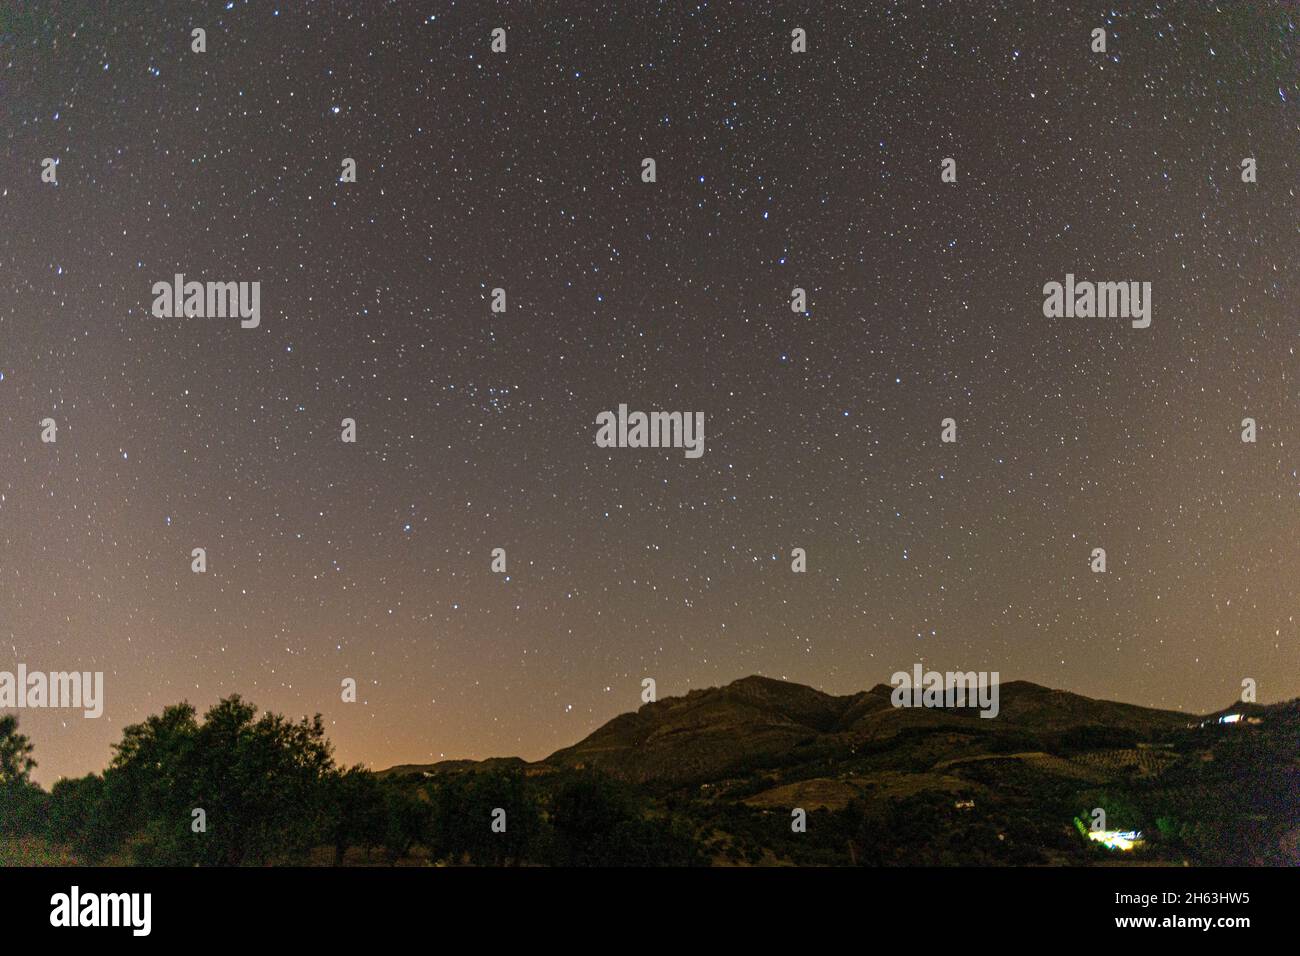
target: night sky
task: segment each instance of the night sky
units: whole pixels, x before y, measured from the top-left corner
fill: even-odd
[[[686,3],[281,3],[3,4],[0,49],[0,669],[105,671],[105,715],[21,710],[43,782],[103,768],[123,727],[186,698],[202,711],[229,692],[290,716],[321,712],[340,760],[373,765],[506,755],[540,758],[639,704],[644,676],[666,697],[758,673],[852,694],[920,661],[939,670],[986,670],[1096,697],[1203,712],[1229,705],[1253,677],[1262,703],[1300,695],[1300,399],[1299,6],[1295,3]],[[1043,285],[1070,274],[1085,280],[1152,282],[1152,326],[1140,331],[1123,318],[1045,318]],[[596,447],[596,415],[619,407],[705,413],[705,452]],[[152,317],[152,285],[178,273],[203,281],[261,281],[261,320]],[[207,548],[208,573],[191,573],[192,548]],[[359,702],[340,701],[343,678],[358,680]],[[1107,549],[1107,573],[1089,570],[1092,548]],[[1258,443],[1241,441],[1242,418],[1258,420]],[[191,52],[191,28],[207,30],[207,53]],[[41,181],[44,157],[57,158],[57,185]],[[792,288],[807,290],[807,315],[791,311]],[[791,53],[793,28],[807,30],[808,53]],[[957,420],[957,443],[939,441],[943,418]],[[794,547],[807,549],[808,572],[791,572]],[[1107,53],[1090,50],[1093,28],[1107,29]],[[945,157],[957,159],[957,183],[940,182]],[[507,574],[489,568],[495,547],[507,549]],[[1244,157],[1257,160],[1258,182],[1242,183]],[[58,422],[57,443],[40,441],[44,418]],[[357,160],[357,182],[339,181],[346,157]],[[507,290],[506,312],[490,311],[494,287]],[[357,420],[355,445],[339,438],[346,417]],[[642,182],[643,158],[656,159],[657,182]]]

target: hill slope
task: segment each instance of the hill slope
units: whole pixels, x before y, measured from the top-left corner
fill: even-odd
[[[544,807],[553,809],[561,794],[598,792],[600,777],[645,801],[646,820],[673,820],[713,862],[894,865],[1115,863],[1122,861],[1080,836],[1074,821],[1102,806],[1114,828],[1142,830],[1148,835],[1141,861],[1227,865],[1300,863],[1300,702],[1230,707],[1258,719],[1224,726],[1198,716],[1094,699],[1017,680],[999,686],[999,716],[984,720],[976,709],[897,708],[887,684],[844,697],[765,677],[748,677],[729,684],[658,701],[614,718],[577,743],[533,764],[517,760],[459,761],[391,769],[404,786],[459,791],[464,775],[520,770]],[[791,832],[790,813],[808,813],[807,832]]]
[[[853,695],[833,696],[800,684],[752,675],[721,687],[689,691],[685,696],[666,698],[613,718],[585,738],[528,766],[514,758],[496,758],[485,762],[459,761],[392,767],[383,774],[435,774],[516,764],[535,774],[567,769],[594,768],[626,781],[671,784],[718,779],[729,774],[769,766],[786,766],[821,756],[854,754],[862,745],[882,745],[899,737],[947,732],[958,738],[983,739],[998,735],[1058,733],[1075,728],[1107,728],[1147,736],[1186,725],[1197,718],[1182,713],[1094,699],[1021,681],[1003,683],[999,689],[1000,714],[994,719],[981,719],[976,711],[894,707],[889,699],[893,688],[883,684]],[[964,757],[968,750],[959,746],[948,758]]]
[[[981,719],[976,711],[894,707],[889,700],[892,688],[885,684],[854,695],[832,696],[798,684],[752,675],[720,688],[692,691],[683,697],[667,698],[611,720],[584,739],[549,756],[543,763],[559,768],[595,768],[626,780],[674,782],[715,779],[743,768],[790,764],[804,758],[852,750],[861,743],[890,739],[904,733],[947,731],[978,737],[1016,732],[1057,733],[1079,727],[1107,728],[1149,735],[1185,725],[1194,718],[1185,714],[1098,700],[1021,681],[1002,684],[999,689],[1000,714],[994,719]]]

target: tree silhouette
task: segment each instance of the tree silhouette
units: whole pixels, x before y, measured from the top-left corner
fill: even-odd
[[[0,787],[28,783],[30,771],[35,768],[36,762],[31,756],[34,748],[27,737],[17,732],[17,718],[12,715],[0,716]]]
[[[334,850],[334,866],[342,865],[349,846],[360,845],[369,849],[385,839],[385,795],[375,775],[358,765],[331,775],[327,783],[331,807],[328,828]]]
[[[37,765],[32,756],[33,746],[27,737],[17,732],[17,718],[12,715],[0,716],[0,833],[18,833],[33,832],[43,815],[44,793],[30,781],[29,773]]]
[[[506,771],[488,771],[457,774],[440,781],[434,793],[435,812],[432,842],[439,853],[458,863],[467,859],[477,864],[494,865],[518,864],[525,861],[531,848],[537,847],[541,839],[542,821],[538,803],[530,796],[521,773]],[[496,810],[504,811],[505,832],[494,831],[491,827]]]
[[[105,779],[111,794],[129,800],[132,829],[142,834],[135,851],[140,862],[171,865],[264,863],[273,858],[306,854],[323,830],[327,816],[327,780],[334,766],[320,716],[295,722],[270,712],[255,720],[256,708],[234,694],[211,707],[200,724],[191,705],[181,704],[165,709],[162,715],[125,729]],[[206,828],[196,833],[196,810],[202,810]]]
[[[681,866],[696,865],[701,862],[694,838],[685,828],[675,826],[671,820],[648,815],[627,787],[600,775],[588,774],[567,782],[556,792],[550,818],[555,831],[554,862],[564,866]]]

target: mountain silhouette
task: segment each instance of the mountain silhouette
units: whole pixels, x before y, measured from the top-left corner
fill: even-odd
[[[997,717],[985,719],[976,707],[895,707],[889,684],[841,697],[787,681],[752,675],[726,685],[661,699],[615,717],[579,741],[531,764],[514,758],[396,767],[386,773],[407,785],[463,787],[503,771],[527,778],[548,807],[571,787],[595,787],[601,778],[650,800],[649,818],[686,820],[702,853],[714,863],[832,865],[854,862],[870,865],[1070,865],[1124,862],[1079,833],[1100,807],[1112,828],[1145,832],[1140,860],[1179,863],[1297,865],[1300,861],[1300,700],[1268,705],[1238,703],[1204,716],[1102,700],[1018,680],[999,684]],[[791,832],[791,814],[808,814],[807,832]]]
[[[801,684],[755,675],[718,687],[693,690],[680,697],[667,697],[612,719],[581,740],[529,765],[515,758],[394,766],[386,774],[435,773],[513,765],[541,774],[555,770],[596,769],[624,781],[675,784],[716,779],[741,770],[852,755],[861,745],[888,746],[899,738],[950,732],[953,752],[961,752],[968,736],[996,743],[997,737],[1020,738],[1027,734],[1058,735],[1076,728],[1103,728],[1109,731],[1148,736],[1188,725],[1202,718],[1185,713],[1095,699],[1021,680],[999,685],[999,713],[995,719],[981,719],[977,710],[892,706],[893,687],[884,684],[850,695],[830,695]]]
[[[676,782],[717,777],[739,768],[849,752],[862,743],[888,741],[910,731],[950,729],[961,734],[993,735],[1024,731],[1057,732],[1076,727],[1093,726],[1147,733],[1187,725],[1190,715],[1094,699],[1021,681],[1002,684],[999,689],[1000,714],[994,719],[982,719],[975,709],[895,707],[891,702],[892,686],[881,684],[867,691],[845,696],[829,695],[803,685],[752,675],[722,687],[695,691],[644,705],[638,711],[618,716],[582,740],[547,757],[545,764],[570,768],[592,767],[625,780]]]

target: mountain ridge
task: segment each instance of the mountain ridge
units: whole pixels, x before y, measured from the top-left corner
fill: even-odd
[[[414,773],[429,775],[463,770],[513,767],[532,774],[591,768],[634,782],[671,784],[724,776],[740,767],[786,762],[821,750],[853,752],[857,746],[886,742],[901,735],[939,732],[983,738],[1035,733],[1060,734],[1083,728],[1107,728],[1113,732],[1149,736],[1197,722],[1207,716],[1092,698],[1018,679],[998,684],[999,714],[995,719],[980,719],[972,709],[894,707],[890,701],[894,688],[886,683],[846,695],[833,695],[802,684],[754,674],[717,687],[691,689],[685,695],[665,697],[611,718],[583,738],[535,762],[516,757],[440,761],[432,764],[400,764],[379,772],[384,775]]]

